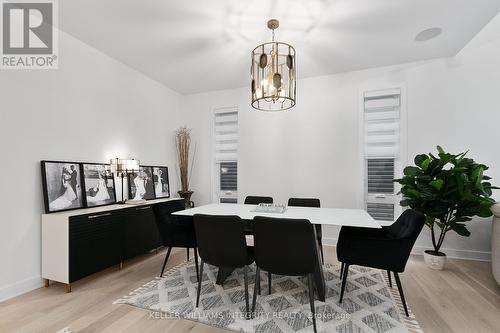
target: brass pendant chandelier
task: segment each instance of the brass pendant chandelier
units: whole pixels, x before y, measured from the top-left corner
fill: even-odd
[[[263,111],[282,111],[292,108],[296,103],[296,75],[295,52],[294,47],[287,43],[275,41],[274,31],[279,27],[279,21],[275,19],[271,19],[267,23],[268,28],[272,30],[272,41],[259,45],[252,51],[251,80],[252,105],[255,109]]]

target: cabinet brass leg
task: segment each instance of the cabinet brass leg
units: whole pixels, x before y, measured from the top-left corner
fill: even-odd
[[[47,289],[48,288],[50,284],[50,280],[48,279],[44,279],[44,285]]]
[[[65,284],[66,292],[66,293],[70,293],[71,291],[71,284],[69,283],[67,284]]]

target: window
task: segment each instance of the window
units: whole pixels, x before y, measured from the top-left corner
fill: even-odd
[[[388,90],[365,92],[363,97],[364,149],[365,171],[365,204],[367,212],[375,219],[381,221],[393,221],[399,208],[397,190],[393,179],[400,175],[397,171],[400,167],[401,133],[400,123],[401,103],[401,90],[396,88]]]
[[[215,164],[214,168],[213,195],[215,202],[226,203],[237,203],[237,191],[238,151],[238,112],[237,108],[222,108],[214,110],[214,145],[214,158]]]

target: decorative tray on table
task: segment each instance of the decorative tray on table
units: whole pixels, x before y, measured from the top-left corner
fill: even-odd
[[[287,208],[285,205],[273,204],[266,204],[262,203],[258,205],[257,205],[255,209],[251,211],[253,212],[272,213],[276,213],[281,214],[285,212],[286,212]]]

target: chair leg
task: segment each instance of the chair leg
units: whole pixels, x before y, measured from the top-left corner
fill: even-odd
[[[248,285],[248,281],[247,268],[245,265],[243,268],[244,277],[245,293],[245,298],[246,310],[245,319],[250,319],[249,314],[250,316],[249,307],[250,309],[249,302]]]
[[[254,289],[252,303],[252,309],[251,313],[252,317],[255,315],[256,301],[257,297],[257,293],[258,285],[260,285],[260,268],[258,267],[256,267],[255,280],[254,285]]]
[[[323,265],[324,263],[324,257],[323,250],[322,241],[320,237],[318,240],[321,255],[322,263]]]
[[[342,303],[342,301],[346,285],[349,268],[349,264],[346,263],[343,272],[342,280],[341,291],[339,303]]]
[[[269,271],[268,273],[268,294],[270,295],[272,292],[271,288],[272,282],[272,275]]]
[[[166,266],[166,264],[168,260],[169,256],[171,252],[172,247],[168,247],[167,253],[165,258],[164,261],[160,275],[160,277],[162,277]]]
[[[201,292],[202,278],[203,274],[204,262],[202,258],[200,265],[200,277],[198,280],[198,287],[197,292],[196,307],[200,306],[199,305],[199,301]]]
[[[261,295],[261,282],[259,278],[257,289],[258,287],[258,295]],[[259,273],[260,275],[260,272]]]
[[[315,333],[317,332],[316,321],[315,313],[314,298],[313,279],[312,274],[308,274],[307,278],[308,282],[309,290],[309,297],[311,310],[312,314],[312,318],[314,331]]]
[[[393,272],[397,285],[400,296],[403,304],[406,316],[409,317],[407,306],[404,295],[401,283],[399,276],[397,272]]]
[[[190,251],[189,250],[191,249],[187,248],[186,251],[187,249],[187,261],[191,260],[190,259]]]
[[[340,275],[339,277],[342,282],[342,280],[343,274],[345,266],[345,263],[342,262],[341,265]]]
[[[198,259],[198,255],[197,248],[194,248],[194,254],[195,266],[197,278],[197,280],[198,282],[200,278],[199,273]]]
[[[390,288],[392,288],[392,280],[391,275],[389,270],[387,270],[387,272],[389,283]]]

